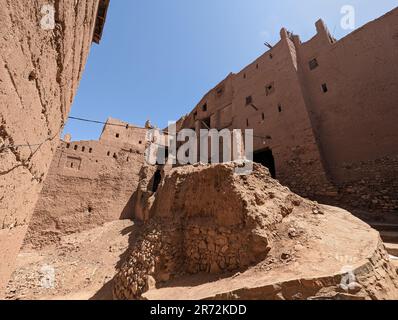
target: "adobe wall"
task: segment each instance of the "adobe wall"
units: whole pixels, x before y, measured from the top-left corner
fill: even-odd
[[[296,38],[296,46],[298,54],[300,77],[308,99],[307,105],[325,162],[333,180],[341,189],[341,195],[355,206],[393,212],[398,210],[398,165],[398,132],[397,128],[398,112],[397,106],[398,96],[398,67],[396,63],[398,56],[398,8],[338,41],[331,40],[323,21],[317,21],[317,35],[306,43],[302,43]],[[311,70],[308,63],[315,58],[318,66]],[[324,93],[320,87],[326,83],[328,91]]]
[[[129,218],[133,218],[133,196],[137,188],[139,180],[139,173],[144,162],[145,140],[146,130],[133,127],[115,119],[109,119],[107,123],[116,124],[121,124],[122,126],[105,125],[104,131],[99,141],[92,141],[62,142],[58,148],[32,218],[25,241],[25,245],[42,246],[58,240],[61,235],[69,234],[86,230],[110,221]],[[127,136],[132,138],[129,143],[124,142]],[[113,133],[118,132],[118,138]]]
[[[333,38],[321,19],[316,24],[317,34],[304,44],[298,37],[281,29],[281,40],[275,46],[237,74],[231,74],[207,94],[191,113],[178,121],[178,128],[205,128],[203,121],[210,123],[210,128],[254,129],[254,151],[271,149],[275,162],[277,179],[301,195],[351,208],[358,208],[376,212],[398,212],[398,166],[398,132],[396,124],[398,117],[397,103],[398,99],[398,67],[396,63],[398,55],[398,8],[357,30],[339,41]],[[317,66],[310,68],[310,62],[315,60]]]
[[[132,125],[117,119],[112,118],[108,118],[107,122],[114,125],[105,125],[101,134],[100,138],[100,142],[103,142],[105,144],[117,144],[119,145],[124,144],[128,144],[130,148],[132,148],[138,151],[143,153],[146,148],[146,130],[142,128]]]
[[[297,192],[304,196],[311,196],[322,195],[335,192],[334,188],[329,183],[316,141],[297,74],[297,65],[295,48],[286,31],[282,29],[280,42],[254,62],[245,68],[234,77],[234,88],[235,92],[232,111],[233,117],[233,128],[254,129],[254,151],[270,148],[275,159],[276,176],[283,184],[287,185]],[[251,97],[251,105],[246,102],[247,97]]]
[[[270,50],[237,74],[231,74],[208,93],[204,97],[191,113],[178,122],[178,128],[205,129],[210,122],[210,128],[225,129],[254,129],[254,152],[271,149],[276,163],[276,178],[303,196],[322,196],[337,193],[329,181],[314,134],[299,81],[297,71],[297,64],[295,48],[284,28],[281,32],[281,41]],[[250,97],[250,103],[246,100]]]
[[[92,39],[97,12],[98,0],[82,0],[77,2],[66,0],[51,1],[55,5],[55,30],[43,30],[40,26],[42,5],[49,4],[48,0],[29,1],[21,0],[3,0],[0,5],[0,145],[25,145],[25,147],[11,147],[0,152],[0,297],[13,268],[14,261],[23,239],[38,196],[49,168],[54,153],[58,145],[60,132],[67,117],[85,65]]]

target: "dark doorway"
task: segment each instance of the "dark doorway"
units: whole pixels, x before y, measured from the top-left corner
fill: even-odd
[[[268,168],[273,179],[277,178],[276,177],[276,173],[275,162],[272,151],[271,149],[266,149],[254,153],[254,156],[253,161],[262,165]]]
[[[157,170],[154,175],[153,180],[152,192],[157,192],[157,191],[162,179],[161,172],[160,170]]]

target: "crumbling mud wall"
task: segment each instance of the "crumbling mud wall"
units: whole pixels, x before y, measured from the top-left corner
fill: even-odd
[[[246,267],[265,258],[269,249],[267,232],[261,226],[272,225],[278,222],[294,208],[291,198],[288,202],[283,193],[281,198],[275,199],[273,195],[268,199],[260,193],[249,195],[244,190],[246,185],[250,185],[251,190],[262,189],[271,179],[265,169],[255,172],[262,185],[254,185],[244,177],[234,176],[234,165],[224,165],[201,167],[183,167],[172,170],[166,177],[153,199],[147,202],[148,219],[139,238],[133,248],[131,256],[115,281],[115,297],[120,298],[138,298],[158,281],[166,281],[186,272],[194,274],[201,272],[219,273],[231,271]],[[265,218],[256,214],[256,203],[264,205],[268,202],[270,215]],[[300,201],[297,197],[297,202],[293,202],[299,205]]]
[[[38,201],[24,243],[28,245],[39,246],[47,245],[59,240],[62,235],[80,232],[113,220],[132,218],[134,213],[133,200],[139,181],[139,173],[144,163],[146,129],[141,129],[114,119],[108,119],[107,124],[99,141],[62,142],[58,148],[53,160]],[[127,143],[121,137],[133,134]],[[114,130],[118,132],[114,134],[103,134]]]
[[[240,164],[228,163],[216,165],[196,165],[172,169],[165,177],[158,190],[147,204],[149,216],[132,246],[127,260],[114,280],[114,298],[119,299],[136,299],[149,298],[162,299],[185,298],[175,292],[180,290],[195,291],[195,287],[207,282],[206,275],[217,275],[217,279],[227,278],[222,286],[210,281],[208,290],[199,288],[197,296],[189,291],[189,298],[218,297],[213,292],[230,291],[233,286],[228,285],[242,274],[243,279],[240,284],[235,284],[237,288],[245,288],[253,299],[266,298],[265,294],[253,288],[260,288],[262,283],[284,283],[280,287],[287,287],[297,279],[299,285],[290,287],[284,298],[303,298],[327,296],[338,299],[338,293],[348,298],[372,298],[379,299],[396,297],[398,293],[397,274],[389,261],[377,232],[342,209],[323,206],[300,197],[278,183],[263,166],[255,164],[252,174],[245,176],[235,175],[235,170]],[[360,284],[353,280],[349,288],[338,287],[344,274],[341,268],[352,262]],[[314,279],[314,286],[301,283],[299,279]],[[352,261],[339,260],[339,255],[353,257]],[[235,295],[223,295],[222,298],[231,298]],[[179,288],[178,279],[183,285]],[[345,245],[350,240],[350,246]]]
[[[234,164],[204,167],[199,166],[174,169],[167,175],[153,201],[148,202],[149,219],[140,238],[134,247],[128,263],[122,270],[115,287],[115,295],[120,298],[139,298],[141,293],[148,289],[148,276],[155,281],[167,280],[185,272],[195,274],[201,272],[219,273],[231,271],[247,267],[264,259],[269,250],[267,233],[265,228],[279,222],[293,210],[295,204],[300,204],[301,200],[283,192],[277,198],[272,194],[246,192],[246,186],[250,186],[250,190],[263,190],[272,179],[265,168],[256,172],[256,181],[261,185],[256,185],[250,178],[234,175]],[[267,205],[268,216],[258,214],[256,205]],[[273,180],[272,187],[278,183]],[[133,282],[131,286],[126,281]]]
[[[84,0],[78,1],[60,0],[50,1],[0,0],[0,149],[3,145],[11,146],[0,151],[0,290],[1,293],[12,269],[15,257],[22,242],[39,193],[41,189],[59,140],[60,132],[66,120],[84,68],[91,44],[97,15],[98,0]],[[43,29],[40,22],[43,18],[41,11],[44,5],[52,4],[55,10],[55,29]]]

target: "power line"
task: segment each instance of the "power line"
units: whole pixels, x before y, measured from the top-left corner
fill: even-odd
[[[134,128],[145,129],[144,127],[132,126],[128,124],[126,125],[122,124],[112,123],[95,120],[76,117],[71,116],[67,119],[74,120],[98,124],[101,124],[111,126],[115,126],[122,127],[127,129],[130,128]],[[4,150],[17,148],[30,147],[28,148],[35,147],[41,147],[44,143],[48,141],[49,140],[48,138],[41,142],[42,143],[30,144],[8,145],[0,146],[0,152],[3,152]]]
[[[37,147],[36,151],[35,152],[45,143],[48,141],[53,140],[56,136],[60,134],[60,131],[58,131],[53,137],[49,137],[40,143],[33,144],[29,144],[11,145],[5,145],[0,147],[0,152],[1,154],[4,150],[17,148],[20,147],[27,147],[31,148],[33,147]]]
[[[131,128],[144,129],[148,129],[144,127],[134,126],[133,126],[129,124],[123,124],[113,123],[95,120],[77,117],[70,116],[68,119],[73,120],[84,122],[97,124],[101,124],[107,126],[113,126],[122,127],[127,129]],[[28,148],[35,147],[41,147],[43,144],[51,139],[48,138],[41,142],[42,143],[30,144],[8,145],[1,146],[0,149],[0,153],[4,151],[4,150],[17,148],[30,147]],[[254,138],[258,138],[260,139],[267,140],[272,139],[268,136],[263,136],[253,135]],[[168,134],[168,132],[169,131],[157,129],[161,132]],[[207,124],[204,123],[207,128],[210,129],[207,125]],[[55,138],[56,134],[55,136],[52,138]]]
[[[72,117],[68,117],[68,119],[73,120],[98,124],[100,124],[112,126],[117,126],[127,128],[127,129],[131,127],[133,128],[137,128],[144,129],[143,127],[133,126],[132,126],[128,124],[119,124],[106,122],[95,120],[88,119],[82,118],[74,117],[70,116]]]

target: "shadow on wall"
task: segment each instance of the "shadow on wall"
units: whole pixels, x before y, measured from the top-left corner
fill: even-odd
[[[104,284],[105,285],[88,300],[97,300],[101,301],[108,300],[113,300],[113,289],[114,277],[111,280]],[[121,235],[129,235],[129,239],[128,242],[129,244],[128,248],[133,247],[137,239],[137,232],[141,229],[142,223],[137,222],[132,226],[128,227],[121,231]],[[131,249],[128,249],[120,255],[119,260],[115,266],[116,270],[120,270],[120,269],[125,262],[129,255]],[[133,199],[133,196],[130,198]]]
[[[121,214],[121,219],[129,219],[134,220],[134,225],[125,229],[120,233],[124,235],[129,234],[128,248],[121,256],[116,266],[116,270],[120,270],[130,254],[130,248],[133,248],[138,240],[138,236],[145,222],[149,217],[149,210],[151,198],[155,193],[160,185],[164,174],[164,168],[161,166],[143,166],[140,171],[140,181],[138,187],[129,200]],[[113,300],[113,291],[115,276],[101,288],[90,300]]]
[[[133,220],[134,218],[134,200],[136,196],[137,191],[135,191],[130,198],[122,211],[120,216],[120,220],[127,220],[125,219]]]

